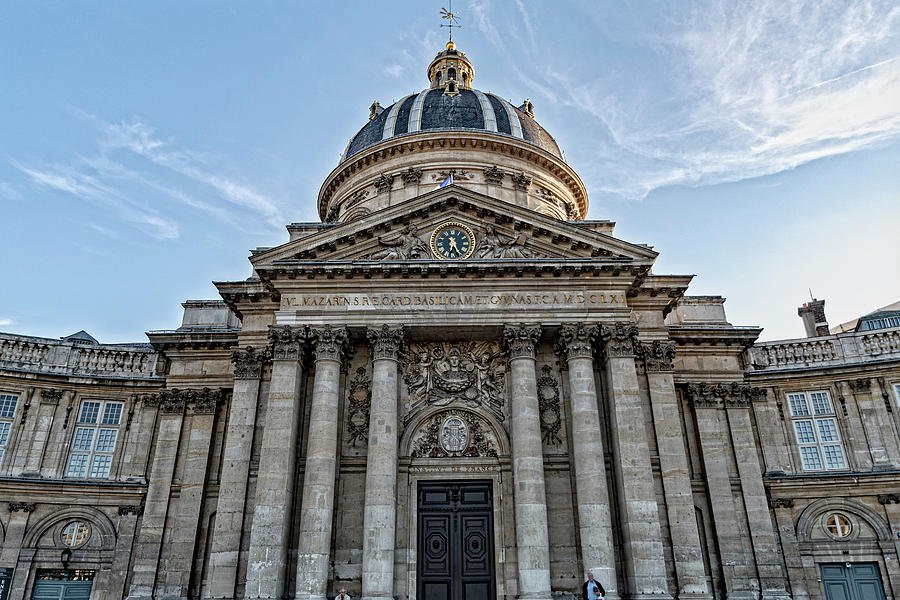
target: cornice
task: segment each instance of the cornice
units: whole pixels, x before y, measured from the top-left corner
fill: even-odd
[[[238,318],[243,319],[242,306],[257,304],[278,304],[280,300],[278,294],[269,289],[263,281],[254,278],[249,280],[228,282],[213,282],[226,305]]]
[[[588,203],[586,188],[574,169],[560,158],[526,141],[499,133],[455,131],[429,131],[393,137],[370,147],[337,166],[326,178],[319,192],[318,201],[319,216],[324,221],[332,195],[340,185],[355,173],[397,155],[453,149],[463,149],[486,150],[519,158],[532,163],[557,177],[571,192],[575,198],[582,216],[587,215]]]
[[[753,345],[761,333],[763,328],[751,327],[724,327],[693,325],[679,325],[675,326],[667,326],[668,336],[680,346],[713,346],[717,345],[738,346],[743,350]]]
[[[621,259],[652,263],[659,254],[645,245],[634,244],[601,232],[591,230],[572,222],[563,221],[457,185],[452,185],[442,189],[437,189],[383,209],[359,219],[320,230],[307,236],[253,254],[249,260],[257,270],[262,266],[286,260],[314,260],[320,257],[388,234],[396,227],[404,227],[411,222],[428,220],[433,215],[442,216],[452,209],[470,215],[485,225],[501,225],[516,232],[522,232],[535,240],[543,238],[545,243],[557,248],[569,248],[584,255],[576,258]]]
[[[155,349],[164,355],[181,350],[210,350],[217,351],[228,350],[237,346],[239,329],[229,329],[217,331],[206,330],[202,331],[180,331],[176,330],[170,331],[152,331],[147,333],[148,338]]]

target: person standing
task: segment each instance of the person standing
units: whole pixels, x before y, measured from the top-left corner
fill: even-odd
[[[587,580],[584,584],[583,589],[583,600],[602,600],[605,593],[605,591],[602,585],[594,579],[592,572],[588,572],[587,576]]]
[[[335,600],[351,600],[351,596],[348,595],[345,588],[341,588],[339,594],[335,596]]]

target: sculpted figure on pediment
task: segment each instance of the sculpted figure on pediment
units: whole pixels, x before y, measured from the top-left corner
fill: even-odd
[[[512,258],[532,258],[537,255],[521,243],[523,234],[519,233],[515,237],[511,237],[498,233],[493,225],[485,225],[485,234],[480,240],[475,252],[475,258],[482,258],[503,259]]]
[[[444,406],[454,403],[470,406],[480,406],[489,410],[503,421],[505,364],[496,342],[467,342],[463,343],[440,343],[431,345],[413,344],[411,348],[411,358],[403,371],[409,399],[407,421],[417,412],[428,405]]]
[[[427,258],[429,254],[429,250],[426,243],[416,235],[416,227],[412,224],[408,224],[403,229],[400,235],[393,239],[387,240],[380,236],[377,238],[379,243],[386,247],[373,253],[366,258],[370,260],[402,260]]]

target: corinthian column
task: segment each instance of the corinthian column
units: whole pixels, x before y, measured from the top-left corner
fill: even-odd
[[[681,419],[674,387],[673,365],[676,349],[674,342],[667,340],[656,340],[650,343],[639,344],[638,350],[644,361],[649,391],[661,473],[678,587],[679,598],[711,598],[706,578],[691,484]]]
[[[616,581],[614,548],[604,454],[604,443],[600,423],[594,374],[593,343],[599,333],[598,326],[573,325],[562,325],[555,343],[556,352],[567,365],[571,400],[572,446],[576,483],[581,551],[584,571],[590,571],[605,588],[608,598],[618,597]]]
[[[258,396],[263,365],[269,353],[260,351],[248,345],[245,349],[233,350],[231,356],[234,367],[234,383],[223,455],[223,461],[209,563],[209,590],[206,597],[213,599],[227,599],[234,598],[241,538],[246,507],[246,495],[252,444],[256,422]]]
[[[392,328],[385,325],[380,328],[370,328],[367,333],[370,344],[373,364],[366,475],[363,542],[362,600],[387,599],[393,598],[393,575],[395,540],[398,439],[397,423],[398,415],[398,354],[403,338],[402,327]]]
[[[296,584],[296,599],[321,600],[325,598],[331,542],[331,531],[333,516],[338,420],[339,384],[341,362],[348,348],[348,333],[346,328],[334,328],[327,326],[309,330],[315,354],[315,374],[307,441],[307,456],[302,497]]]
[[[519,582],[518,598],[549,600],[551,596],[547,513],[535,361],[536,357],[535,347],[541,335],[540,325],[521,325],[504,327],[503,340],[504,346],[509,355],[512,381],[511,392],[513,474],[515,487],[515,500],[517,559]]]
[[[287,546],[290,529],[293,483],[300,408],[299,398],[302,375],[302,359],[307,337],[306,329],[280,326],[270,328],[269,333],[273,355],[272,376],[268,395],[256,490],[256,500],[251,531],[245,595],[247,599],[282,598],[287,562]]]
[[[601,338],[604,344],[605,378],[611,407],[609,412],[611,425],[619,509],[621,514],[627,585],[630,598],[671,598],[668,592],[664,554],[645,421],[636,373],[634,346],[638,328],[633,324],[617,323],[612,326],[601,325]]]

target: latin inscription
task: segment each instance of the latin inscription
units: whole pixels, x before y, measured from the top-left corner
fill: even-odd
[[[353,294],[331,295],[297,294],[282,295],[280,309],[297,311],[330,309],[345,311],[402,308],[433,309],[474,309],[517,308],[527,307],[536,308],[558,308],[562,307],[624,305],[626,301],[623,293],[615,292],[558,292],[549,293],[443,294],[436,293],[414,294]]]

